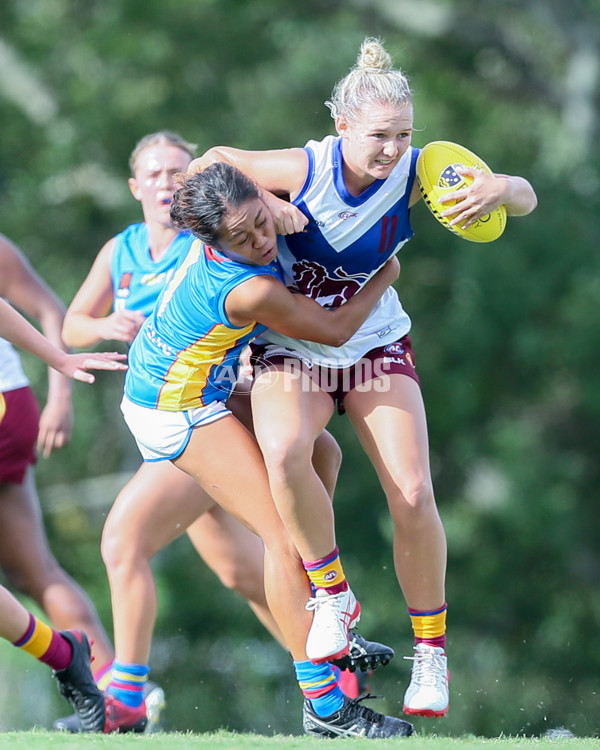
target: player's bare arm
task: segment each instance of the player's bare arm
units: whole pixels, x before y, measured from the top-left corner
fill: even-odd
[[[16,307],[38,323],[44,335],[55,347],[66,351],[66,347],[61,335],[65,306],[55,293],[38,274],[18,247],[2,236],[0,240],[0,276],[2,283],[0,290],[1,295]],[[48,372],[48,388],[46,402],[40,414],[37,443],[38,449],[44,457],[48,457],[53,451],[66,445],[70,440],[73,421],[73,414],[71,396],[71,382],[54,369],[50,368]]]
[[[466,166],[455,168],[459,174],[472,178],[472,182],[469,186],[440,197],[439,202],[443,204],[450,201],[458,201],[458,203],[442,212],[443,216],[454,217],[450,223],[454,225],[469,226],[483,216],[490,213],[500,206],[504,204],[508,215],[521,216],[531,213],[537,205],[537,199],[532,187],[528,181],[521,177],[498,174],[491,175],[481,170]]]
[[[188,175],[201,171],[211,164],[217,162],[226,162],[236,167],[242,172],[252,179],[261,187],[277,195],[289,196],[293,199],[302,188],[308,171],[308,157],[304,149],[300,148],[281,149],[264,151],[249,151],[222,146],[218,146],[210,149],[200,157],[192,161],[188,168]]]
[[[102,341],[123,341],[130,344],[144,320],[143,314],[137,311],[125,310],[111,313],[113,301],[113,287],[110,266],[112,254],[115,242],[113,238],[106,243],[97,256],[85,280],[68,308],[63,325],[63,336],[68,345],[80,347],[90,347]]]
[[[86,371],[89,369],[126,370],[127,366],[123,362],[127,355],[116,353],[95,353],[69,354],[56,347],[43,335],[5,301],[0,298],[0,336],[17,346],[28,351],[43,360],[51,367],[68,377],[91,383],[95,380],[94,376]]]
[[[340,346],[347,342],[365,320],[387,287],[398,278],[400,267],[398,260],[394,257],[387,262],[367,283],[364,288],[344,304],[334,309],[325,309],[313,300],[302,295],[293,293],[278,280],[268,276],[258,276],[241,284],[229,293],[225,305],[227,313],[232,323],[242,326],[257,321],[288,336],[305,339],[332,346]]]

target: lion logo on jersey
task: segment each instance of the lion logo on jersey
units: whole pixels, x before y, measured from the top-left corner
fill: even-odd
[[[335,270],[333,277],[328,274],[328,270],[320,263],[308,261],[301,261],[293,264],[292,269],[294,276],[294,288],[307,296],[319,301],[322,305],[330,307],[337,307],[352,297],[365,284],[369,277],[367,273],[347,274],[341,266]]]

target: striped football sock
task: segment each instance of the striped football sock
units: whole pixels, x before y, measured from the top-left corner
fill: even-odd
[[[112,668],[114,661],[111,660],[93,671],[93,676],[97,685],[102,692],[106,691],[111,680],[112,676]]]
[[[70,644],[60,633],[36,618],[30,612],[30,619],[28,627],[24,634],[18,640],[13,642],[13,645],[30,654],[40,661],[47,664],[54,670],[62,670],[69,666],[72,656],[72,648]]]
[[[314,561],[303,561],[303,565],[310,580],[313,590],[324,589],[333,594],[344,591],[349,587],[344,573],[339,555],[339,550],[337,545],[332,552],[324,557]]]
[[[343,704],[343,694],[337,683],[337,679],[329,663],[317,665],[313,664],[309,661],[294,661],[294,666],[297,679],[303,694],[310,702],[313,709],[317,715],[323,717],[328,716],[341,708]]]
[[[143,701],[143,692],[149,673],[149,666],[138,664],[126,664],[115,661],[113,663],[111,681],[106,691],[108,693],[124,704],[133,707],[139,707]]]
[[[415,639],[415,644],[424,643],[445,649],[446,645],[446,625],[447,603],[445,603],[439,608],[434,610],[422,611],[408,608]]]

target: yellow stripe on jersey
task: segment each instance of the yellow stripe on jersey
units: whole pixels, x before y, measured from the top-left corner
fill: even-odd
[[[233,348],[239,339],[251,333],[257,324],[252,323],[242,329],[233,329],[222,324],[216,325],[201,339],[178,354],[165,377],[166,383],[162,386],[156,408],[168,411],[178,411],[204,406],[203,395],[213,368],[221,365],[229,350]],[[233,370],[223,372],[223,387],[226,399],[235,383]]]
[[[196,240],[192,245],[188,254],[175,273],[169,284],[164,290],[158,311],[159,317],[172,297],[174,292],[188,272],[188,268],[198,260],[200,253],[203,248],[202,241]]]

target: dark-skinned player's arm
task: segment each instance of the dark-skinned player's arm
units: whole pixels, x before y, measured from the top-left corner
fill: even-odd
[[[335,309],[324,308],[312,299],[292,292],[276,278],[266,275],[257,276],[242,283],[229,292],[225,304],[227,315],[233,324],[241,327],[256,321],[285,335],[332,346],[340,346],[347,342],[364,322],[385,291],[399,276],[400,264],[395,257],[386,262],[363,287],[346,302]]]

